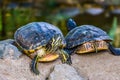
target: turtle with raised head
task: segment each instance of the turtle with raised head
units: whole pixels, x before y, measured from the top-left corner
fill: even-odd
[[[68,31],[69,31],[65,38],[65,39],[67,43],[65,50],[70,54],[75,53],[81,54],[86,53],[95,52],[97,53],[99,51],[105,50],[109,50],[113,53],[112,54],[116,55],[120,55],[120,49],[116,48],[113,47],[110,42],[113,40],[108,36],[106,32],[99,28],[92,25],[85,25],[77,26],[75,21],[73,19],[69,19],[67,25]]]
[[[64,63],[71,64],[71,60],[69,54],[65,51],[62,49],[65,47],[66,43],[62,33],[60,30],[60,29],[53,25],[46,22],[34,22],[30,23],[21,27],[18,29],[16,31],[14,35],[15,42],[20,46],[24,53],[30,57],[31,59],[32,57],[31,67],[31,71],[38,75],[39,73],[38,69],[37,68],[37,63],[40,62],[47,62],[55,60],[59,57],[61,58],[62,63]]]

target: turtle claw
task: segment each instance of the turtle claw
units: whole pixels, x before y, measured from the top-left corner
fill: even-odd
[[[69,54],[62,50],[62,53],[60,53],[62,63],[65,63],[71,65],[72,64],[71,57]]]
[[[37,75],[39,75],[39,70],[37,68],[37,64],[38,56],[36,55],[32,61],[30,67],[31,67],[31,71]]]
[[[71,57],[69,56],[65,62],[66,63],[70,65],[72,64]]]

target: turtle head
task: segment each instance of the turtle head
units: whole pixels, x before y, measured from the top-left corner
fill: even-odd
[[[62,63],[72,64],[71,58],[69,54],[64,50],[63,49],[66,45],[66,44],[63,40],[61,35],[59,34],[58,34],[54,36],[50,42],[46,47],[47,51],[50,52],[54,53],[58,53],[60,58],[61,58]]]
[[[55,36],[50,40],[46,46],[46,50],[49,52],[54,52],[58,49],[63,47],[65,45],[63,44],[62,43],[62,38],[60,34],[55,34],[57,35],[53,35]]]
[[[68,20],[67,25],[68,31],[72,30],[73,28],[77,27],[76,22],[71,18],[69,19]]]

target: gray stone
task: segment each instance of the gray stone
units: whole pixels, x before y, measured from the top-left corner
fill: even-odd
[[[8,43],[13,44],[14,42],[14,40],[12,39],[8,39],[0,41],[0,45],[2,43]]]
[[[18,59],[22,53],[18,50],[16,46],[12,45],[13,41],[12,39],[7,39],[9,40],[0,41],[0,58],[5,58]]]
[[[48,78],[48,80],[83,80],[83,79],[76,71],[73,67],[66,64],[58,64],[60,65],[55,65],[54,69],[53,70]]]

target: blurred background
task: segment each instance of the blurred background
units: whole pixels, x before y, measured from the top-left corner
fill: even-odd
[[[55,25],[60,28],[63,32],[64,36],[67,34],[66,23],[69,18],[73,18],[76,21],[77,25],[81,25],[86,24],[94,25],[106,31],[111,38],[113,38],[114,41],[113,42],[114,46],[119,47],[120,47],[120,0],[0,0],[0,40],[11,38],[13,38],[14,33],[16,29],[30,22],[36,22],[45,21]]]

